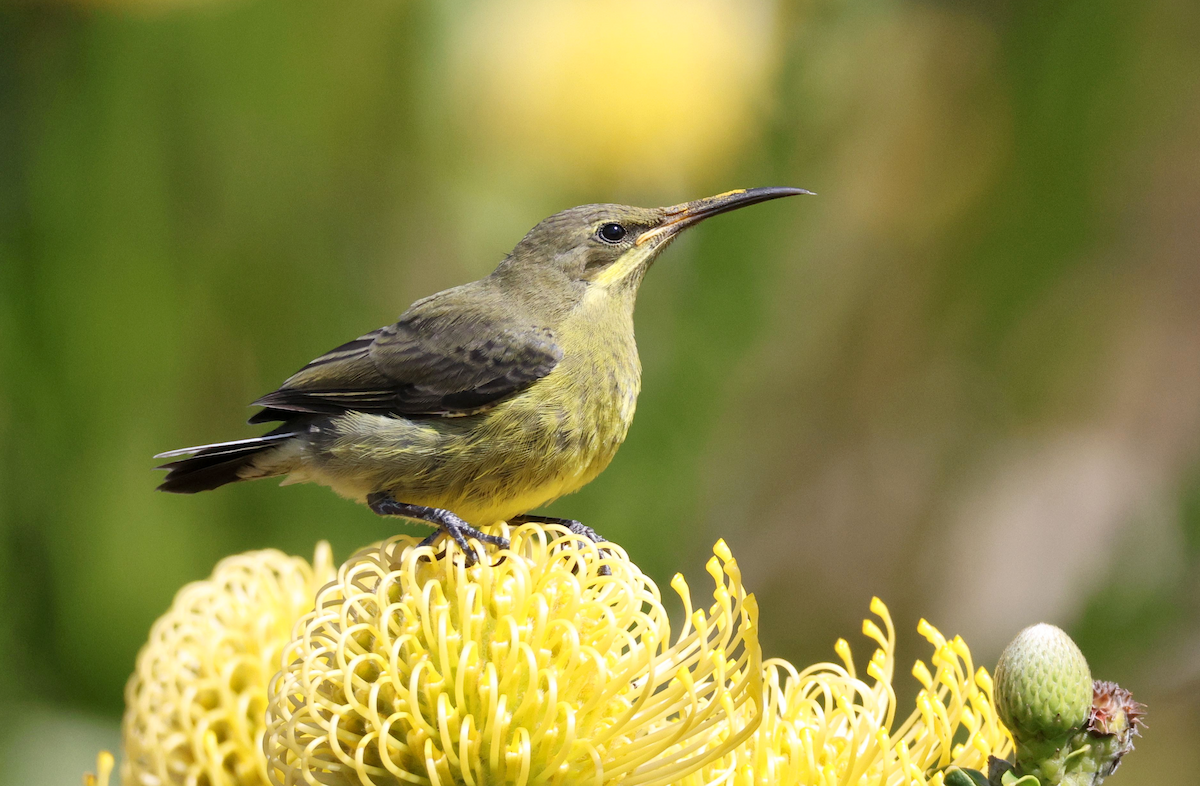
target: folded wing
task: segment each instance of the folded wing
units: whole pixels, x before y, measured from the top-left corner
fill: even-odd
[[[427,300],[410,309],[396,324],[368,333],[319,357],[288,379],[280,388],[253,403],[266,408],[252,417],[249,422],[287,421],[300,416],[355,411],[413,417],[451,417],[477,413],[487,409],[548,375],[563,356],[552,332],[543,326],[513,323],[499,308],[463,308],[458,304]]]

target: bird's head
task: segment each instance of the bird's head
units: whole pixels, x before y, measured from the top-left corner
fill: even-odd
[[[589,204],[565,210],[543,220],[526,235],[497,271],[498,275],[538,281],[549,289],[574,291],[580,298],[585,291],[598,289],[631,295],[635,293],[647,269],[668,244],[684,230],[714,215],[781,197],[813,193],[799,188],[770,187],[737,190],[668,207],[644,208],[614,204]]]

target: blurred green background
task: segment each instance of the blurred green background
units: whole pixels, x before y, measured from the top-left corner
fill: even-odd
[[[8,6],[0,12],[0,718],[1,782],[73,784],[101,746],[115,746],[124,682],[151,623],[185,582],[204,577],[224,554],[270,546],[306,556],[326,537],[339,557],[400,527],[317,487],[245,484],[190,498],[155,493],[154,452],[253,434],[245,406],[318,353],[394,319],[413,299],[483,275],[542,216],[584,201],[670,204],[735,187],[795,184],[821,196],[773,203],[711,221],[676,244],[647,277],[637,312],[645,385],[630,439],[602,478],[548,512],[580,519],[621,544],[663,586],[680,570],[704,593],[703,563],[717,537],[726,538],[761,602],[765,653],[802,663],[830,659],[838,635],[869,656],[858,630],[873,593],[889,603],[901,632],[901,672],[928,649],[914,630],[920,616],[966,639],[985,666],[1022,626],[1045,619],[1068,628],[1100,677],[1118,680],[1150,705],[1149,729],[1117,783],[1200,783],[1200,294],[1200,5],[1193,0],[1018,2],[859,0],[472,0],[146,2]]]

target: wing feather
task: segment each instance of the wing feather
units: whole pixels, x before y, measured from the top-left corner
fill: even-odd
[[[435,297],[414,305],[398,322],[354,339],[313,360],[276,390],[253,403],[266,408],[251,418],[252,423],[292,419],[298,416],[356,411],[414,417],[453,417],[479,412],[522,390],[551,372],[563,356],[551,330],[542,326],[516,323],[497,308],[455,308],[455,302],[439,303]]]

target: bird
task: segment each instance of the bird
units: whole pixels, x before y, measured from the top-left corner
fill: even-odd
[[[650,265],[681,232],[712,216],[774,199],[813,193],[801,188],[771,187],[736,190],[667,207],[645,208],[614,204],[588,204],[561,211],[536,224],[487,277],[417,300],[393,324],[368,332],[318,357],[251,405],[262,407],[248,422],[279,424],[263,436],[172,450],[155,457],[175,459],[159,467],[169,471],[158,490],[190,494],[241,481],[282,476],[284,484],[314,482],[370,507],[378,515],[397,516],[437,527],[426,543],[446,534],[473,560],[467,538],[506,549],[508,540],[479,529],[500,522],[555,522],[598,543],[605,539],[576,520],[530,515],[532,511],[591,482],[609,465],[631,426],[641,383],[641,368],[634,333],[633,315],[637,292]]]

